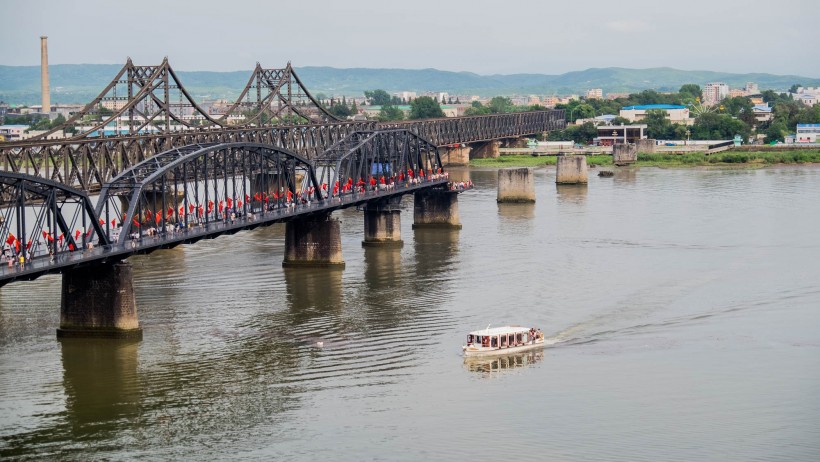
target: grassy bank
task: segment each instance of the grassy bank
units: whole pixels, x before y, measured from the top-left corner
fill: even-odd
[[[639,153],[637,166],[675,167],[730,165],[747,165],[754,166],[783,164],[820,163],[820,150],[802,150],[800,151],[768,152],[734,152],[730,151],[709,155],[701,153],[677,154],[651,153]],[[469,166],[478,167],[502,168],[513,167],[536,167],[556,164],[557,156],[539,157],[520,155],[510,155],[492,159],[472,159]],[[605,166],[612,166],[612,157],[608,155],[587,156],[587,163]]]

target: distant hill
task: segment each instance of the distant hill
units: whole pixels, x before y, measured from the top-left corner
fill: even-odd
[[[389,92],[402,91],[443,91],[453,94],[474,94],[485,96],[527,94],[545,95],[581,93],[590,88],[602,88],[605,92],[636,92],[647,89],[662,91],[676,91],[685,83],[703,84],[718,81],[727,83],[732,87],[741,87],[747,82],[756,82],[761,89],[784,90],[797,83],[807,86],[820,86],[820,79],[789,75],[757,74],[738,74],[707,71],[686,71],[669,68],[636,69],[616,68],[594,68],[557,75],[533,74],[483,75],[467,72],[454,72],[431,69],[380,69],[360,68],[342,69],[327,67],[303,67],[295,70],[311,92],[339,96],[361,96],[364,90],[383,89]],[[93,99],[113,78],[122,65],[71,64],[49,66],[53,103],[85,103]],[[235,98],[247,82],[252,70],[228,72],[177,71],[179,78],[196,99]],[[0,66],[0,100],[13,104],[38,104],[40,100],[40,66]]]

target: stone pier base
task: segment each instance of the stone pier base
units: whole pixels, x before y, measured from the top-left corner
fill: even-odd
[[[112,264],[100,264],[63,271],[61,305],[61,316],[60,327],[57,331],[57,337],[123,338],[142,339],[142,331],[138,322],[133,285],[132,265],[124,261]]]
[[[654,153],[656,150],[656,139],[640,139],[636,141],[636,146],[637,152],[650,153]]]
[[[470,154],[470,158],[498,158],[500,155],[500,141],[488,141],[486,142],[478,143],[474,143],[471,150]]]
[[[469,166],[470,154],[471,149],[467,145],[462,145],[458,147],[449,147],[440,149],[442,163],[446,166]]]
[[[613,146],[613,163],[617,166],[629,165],[636,162],[638,149],[635,144],[617,144]]]
[[[517,168],[513,169],[502,169],[498,170],[498,181],[497,202],[526,203],[535,202],[535,197],[534,174],[532,168]]]
[[[461,229],[460,219],[458,209],[458,193],[454,191],[436,190],[428,190],[414,193],[414,220],[413,229],[424,228],[436,228]]]
[[[313,267],[343,267],[345,263],[342,256],[342,251],[340,229],[340,223],[329,215],[297,219],[286,223],[285,250],[284,267],[308,266]]]
[[[560,156],[557,158],[556,177],[556,184],[569,184],[588,183],[588,170],[586,156]]]
[[[401,236],[401,214],[398,203],[386,203],[368,203],[364,212],[364,233],[365,237],[362,243],[363,246],[402,247],[403,243]]]

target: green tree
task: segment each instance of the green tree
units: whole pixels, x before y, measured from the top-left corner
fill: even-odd
[[[679,93],[682,99],[687,100],[687,99],[694,100],[701,97],[702,93],[702,90],[700,86],[696,84],[685,84],[680,87]]]
[[[793,84],[789,89],[789,93],[797,93],[797,89],[803,85],[801,84]]]
[[[377,117],[379,121],[385,121],[404,120],[404,114],[402,110],[395,106],[391,104],[381,105],[380,111]]]
[[[510,98],[501,96],[497,96],[492,98],[488,105],[491,113],[504,113],[513,112],[514,107],[512,102]]]
[[[667,111],[659,109],[651,109],[646,112],[646,115],[643,121],[647,126],[647,134],[648,138],[659,139],[667,139],[671,128],[671,123],[669,120]]]
[[[444,117],[444,114],[438,102],[430,96],[423,96],[415,99],[410,103],[410,112],[409,119],[418,119],[431,118]]]
[[[741,120],[734,118],[727,114],[706,113],[697,118],[696,122],[692,127],[692,139],[699,139],[715,140],[724,139],[731,139],[736,135],[740,135],[744,138],[748,138],[751,129]]]
[[[470,107],[465,110],[465,116],[483,115],[490,114],[490,109],[484,106],[481,102],[477,101],[473,101]]]
[[[367,99],[371,105],[380,105],[378,106],[389,104],[391,103],[391,97],[386,91],[379,89],[371,91],[365,91],[364,94]]]

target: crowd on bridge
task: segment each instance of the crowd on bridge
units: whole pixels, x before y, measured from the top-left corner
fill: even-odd
[[[103,230],[107,230],[112,243],[119,242],[124,223],[128,223],[130,246],[136,247],[143,238],[160,239],[171,238],[177,234],[210,224],[221,223],[227,227],[239,221],[252,221],[269,213],[295,213],[303,208],[321,206],[335,200],[342,202],[348,199],[358,200],[363,195],[378,195],[416,186],[426,182],[436,182],[449,179],[449,174],[441,169],[426,171],[421,168],[415,171],[411,169],[392,175],[371,175],[367,179],[360,177],[356,182],[349,176],[345,182],[336,181],[329,194],[327,183],[322,183],[318,191],[312,186],[298,192],[288,189],[281,189],[275,192],[257,192],[252,196],[246,193],[244,198],[230,197],[215,202],[211,200],[204,204],[186,202],[177,208],[171,207],[164,211],[141,210],[137,217],[130,217],[124,211],[119,219],[114,217],[107,223],[100,217],[99,222]],[[24,266],[34,258],[48,256],[52,262],[61,255],[84,249],[93,249],[100,241],[93,228],[83,228],[67,234],[53,235],[46,229],[38,239],[28,239],[25,244],[10,232],[5,240],[0,261],[9,267]],[[474,187],[471,181],[447,182],[447,190],[460,191]]]

